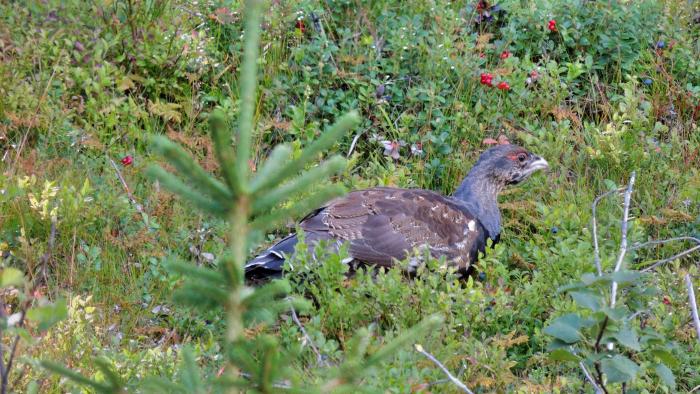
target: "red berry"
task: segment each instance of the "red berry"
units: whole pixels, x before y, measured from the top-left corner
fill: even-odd
[[[303,20],[299,19],[300,20],[297,20],[295,25],[296,29],[299,29],[302,34],[305,30],[305,24]]]
[[[548,29],[553,32],[557,31],[556,24],[556,20],[550,20],[548,23]]]
[[[480,77],[481,83],[481,84],[485,85],[492,86],[492,83],[493,75],[489,73],[482,73]]]
[[[508,83],[504,81],[501,81],[497,86],[499,90],[503,90],[506,91],[510,89],[510,87]]]
[[[128,166],[132,164],[133,163],[133,159],[132,156],[128,155],[126,156],[125,156],[121,159],[121,163],[125,166]]]
[[[662,302],[666,305],[671,305],[671,303],[670,299],[666,296],[664,296]]]
[[[511,56],[511,54],[510,52],[506,50],[507,51],[503,51],[500,55],[501,60],[502,59],[506,59]]]

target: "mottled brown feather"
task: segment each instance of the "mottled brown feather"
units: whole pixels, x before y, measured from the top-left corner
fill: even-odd
[[[414,190],[378,187],[349,193],[344,197],[332,201],[306,218],[301,223],[301,228],[310,235],[310,239],[334,239],[349,242],[349,254],[356,260],[382,266],[391,266],[398,260],[403,260],[414,250],[429,250],[434,258],[446,257],[450,264],[464,270],[475,260],[479,251],[483,251],[485,244],[485,231],[475,216],[464,207],[452,200],[432,191],[415,189]]]

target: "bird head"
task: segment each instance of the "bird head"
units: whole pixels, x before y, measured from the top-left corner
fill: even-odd
[[[545,169],[549,166],[546,160],[539,156],[517,145],[506,144],[493,147],[484,152],[479,158],[472,171],[476,175],[480,175],[482,178],[492,182],[497,189],[501,189],[507,185],[517,184],[523,181],[538,170]]]
[[[500,213],[497,202],[498,194],[508,185],[518,184],[540,169],[548,169],[548,162],[541,157],[517,145],[507,144],[493,147],[483,152],[460,186],[455,192],[453,197],[460,201],[475,215],[487,230],[489,238],[496,240],[500,232]]]

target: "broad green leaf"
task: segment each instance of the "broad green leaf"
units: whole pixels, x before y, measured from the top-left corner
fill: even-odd
[[[674,375],[670,368],[663,364],[660,363],[655,365],[655,371],[656,373],[664,383],[668,387],[675,391],[676,387],[676,383]]]
[[[601,309],[604,314],[609,318],[614,321],[619,321],[625,317],[627,316],[627,314],[628,310],[624,307],[620,306],[622,307],[608,308],[610,307],[604,307]]]
[[[678,359],[669,351],[665,349],[658,348],[650,350],[651,354],[659,359],[665,364],[672,367],[678,367],[679,363]]]
[[[587,285],[598,284],[606,284],[612,282],[616,282],[619,284],[625,284],[634,282],[640,279],[643,275],[643,273],[636,271],[619,271],[608,274],[605,274],[601,276],[598,276],[592,273],[587,273],[582,275],[582,282]]]
[[[639,366],[627,357],[620,355],[616,355],[611,358],[606,358],[601,360],[601,367],[603,372],[607,377],[609,383],[617,383],[630,381],[635,378],[640,368]]]
[[[555,338],[548,344],[546,350],[549,351],[553,351],[562,348],[569,348],[571,345],[568,343],[561,340]]]
[[[633,350],[639,351],[641,348],[639,343],[637,334],[633,330],[626,326],[622,328],[612,336],[621,344]]]
[[[549,355],[549,359],[555,361],[569,361],[578,362],[579,358],[577,356],[570,352],[562,348],[552,351]]]
[[[601,280],[605,279],[604,278],[598,276],[593,273],[584,273],[581,277],[582,281],[584,285],[589,285]]]
[[[15,268],[5,268],[0,275],[0,288],[4,288],[12,286],[21,286],[24,282],[24,278],[23,273],[19,270]]]
[[[542,331],[546,334],[554,337],[568,343],[573,343],[577,342],[581,339],[581,335],[579,331],[580,328],[585,326],[584,321],[577,314],[567,314],[556,319]]]
[[[594,292],[589,290],[581,290],[579,291],[574,291],[569,293],[576,303],[583,307],[591,310],[595,312],[599,310],[603,304],[602,300],[600,296]]]
[[[570,284],[561,286],[557,289],[556,293],[558,294],[566,292],[573,290],[577,290],[586,287],[586,284],[582,282],[575,282]]]
[[[27,318],[30,320],[38,323],[38,327],[40,331],[44,331],[51,327],[58,322],[66,318],[67,314],[67,307],[64,299],[60,299],[52,304],[32,308],[27,311]]]
[[[609,274],[611,280],[617,282],[618,284],[622,284],[634,282],[641,278],[644,275],[638,271],[618,271],[613,273]]]

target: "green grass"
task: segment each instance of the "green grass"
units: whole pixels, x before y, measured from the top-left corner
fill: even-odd
[[[474,4],[386,0],[370,2],[276,1],[265,13],[253,167],[266,157],[275,143],[292,142],[296,154],[328,124],[350,109],[359,109],[363,123],[330,152],[345,154],[358,134],[348,170],[337,179],[350,188],[387,185],[452,192],[486,145],[481,141],[503,135],[548,159],[552,169],[509,191],[501,200],[504,223],[503,242],[478,263],[487,278],[464,283],[434,272],[409,282],[395,269],[375,278],[362,274],[346,280],[337,256],[329,256],[323,269],[309,273],[316,280],[295,284],[295,291],[313,298],[317,306],[303,321],[316,346],[333,361],[341,360],[347,340],[361,327],[372,326],[370,351],[433,312],[446,316],[446,324],[423,341],[422,345],[455,372],[467,365],[461,379],[480,392],[573,392],[587,386],[577,366],[548,360],[546,348],[551,338],[541,332],[549,320],[576,308],[569,297],[555,290],[593,271],[590,206],[596,195],[626,183],[632,170],[639,174],[632,203],[631,242],[700,234],[700,47],[700,28],[692,20],[695,11],[685,1],[641,2],[505,1],[499,4],[507,13],[488,23],[474,24]],[[218,171],[208,136],[207,115],[216,108],[236,113],[242,26],[237,2],[125,1],[86,3],[79,1],[13,2],[0,4],[0,190],[0,242],[4,249],[3,267],[19,267],[29,279],[40,275],[40,258],[46,251],[52,221],[31,198],[56,208],[57,235],[42,296],[69,299],[69,318],[42,335],[30,324],[31,341],[23,342],[14,376],[19,392],[35,381],[44,393],[79,390],[36,366],[39,359],[55,359],[94,377],[98,373],[90,357],[104,355],[129,382],[148,375],[172,376],[180,344],[194,344],[200,365],[211,375],[224,365],[215,339],[223,332],[223,315],[198,313],[173,304],[170,295],[183,279],[165,270],[163,262],[173,256],[207,265],[224,250],[226,223],[201,214],[155,185],[143,174],[147,165],[159,160],[148,148],[148,135],[165,134],[186,147],[207,170]],[[648,284],[659,289],[643,321],[675,345],[680,364],[673,369],[681,393],[700,385],[700,350],[688,319],[683,273],[697,274],[697,255],[661,268]],[[402,349],[366,383],[379,391],[406,392],[444,377],[431,363],[411,349]],[[292,320],[283,318],[272,330],[301,360],[296,366],[302,379],[315,380],[315,359]],[[611,269],[619,241],[620,198],[602,203],[599,216],[604,268]],[[633,266],[680,251],[680,245],[642,251],[628,261]],[[652,372],[627,387],[642,392],[667,392]],[[509,92],[479,85],[479,75],[485,71],[510,84]],[[398,161],[384,155],[381,140],[404,141]],[[145,216],[135,210],[110,162],[114,160]],[[261,242],[261,247],[291,229],[281,228]],[[422,143],[423,155],[411,155],[411,144]],[[546,30],[548,20],[557,19],[558,33]],[[429,388],[436,392],[455,390],[443,383]],[[125,155],[133,156],[133,166],[118,164]],[[47,181],[59,190],[42,196]],[[533,69],[539,73],[535,83],[526,83]],[[647,367],[645,355],[634,359]],[[168,312],[152,312],[165,304]],[[499,59],[505,49],[513,56]]]

